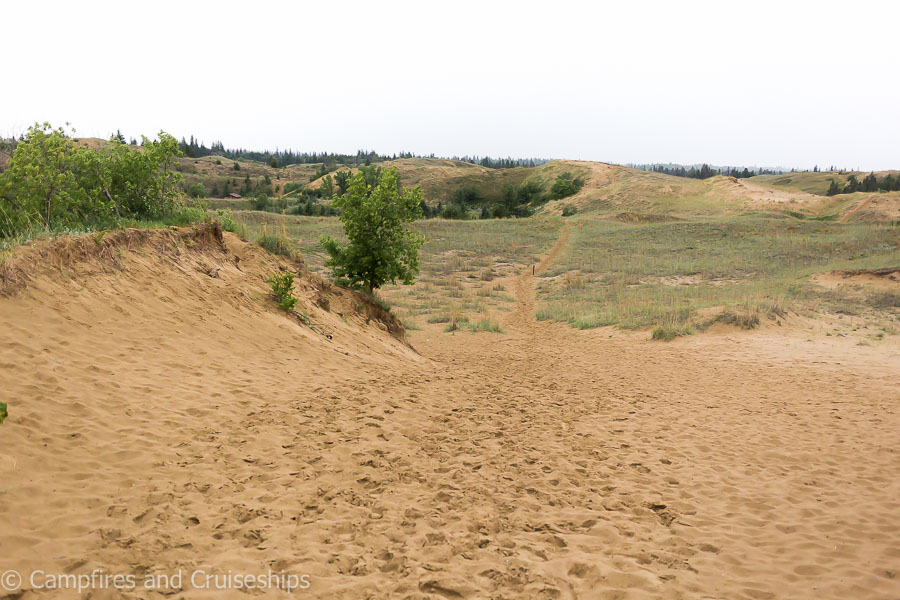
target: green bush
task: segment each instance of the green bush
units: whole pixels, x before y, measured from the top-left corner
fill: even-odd
[[[569,172],[564,172],[557,177],[550,191],[551,198],[556,199],[561,199],[575,194],[584,186],[584,181],[580,178],[576,178]]]
[[[209,192],[202,182],[198,182],[192,184],[187,187],[187,193],[190,197],[195,198],[205,198],[209,197]]]
[[[571,205],[565,205],[562,211],[562,215],[563,217],[567,217],[575,215],[577,212],[577,208]]]
[[[8,407],[6,403],[0,402],[0,423],[1,425],[8,416],[8,412],[7,409]]]
[[[298,300],[292,293],[294,274],[290,272],[276,273],[266,280],[271,286],[272,290],[276,297],[279,307],[288,312],[292,311]]]

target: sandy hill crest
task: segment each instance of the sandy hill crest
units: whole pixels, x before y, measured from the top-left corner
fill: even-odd
[[[384,353],[414,356],[399,320],[359,292],[339,288],[314,273],[306,271],[302,262],[274,256],[258,246],[222,230],[218,223],[156,230],[134,229],[42,240],[9,252],[0,265],[0,295],[8,298],[3,313],[20,309],[47,313],[47,318],[58,312],[71,321],[68,309],[78,307],[91,312],[99,306],[126,315],[133,315],[136,323],[158,319],[174,323],[180,321],[208,321],[216,314],[218,323],[229,331],[226,335],[254,337],[258,332],[251,324],[257,319],[284,330],[289,336],[332,347],[343,354],[361,344]],[[279,270],[295,272],[294,292],[300,300],[292,316],[278,310],[266,279]],[[15,314],[8,314],[9,321],[15,323]],[[91,330],[91,321],[80,323]],[[230,312],[235,318],[224,318]]]

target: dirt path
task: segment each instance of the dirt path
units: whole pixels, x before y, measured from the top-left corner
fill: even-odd
[[[535,283],[529,270],[516,278],[517,305],[505,334],[460,332],[445,335],[437,326],[415,334],[414,344],[429,361],[394,352],[372,336],[347,330],[328,343],[279,313],[263,309],[259,282],[234,268],[214,279],[193,270],[165,277],[169,265],[157,265],[153,281],[134,269],[33,284],[25,296],[0,300],[0,375],[11,401],[11,416],[0,428],[0,568],[68,573],[171,573],[179,569],[264,573],[267,569],[310,575],[309,598],[892,598],[900,596],[899,411],[900,355],[782,328],[689,338],[666,344],[534,321]],[[568,243],[565,229],[536,272],[545,270]],[[172,598],[225,597],[192,589],[187,582]],[[297,597],[293,594],[267,592],[262,597]],[[24,597],[56,597],[27,591]]]
[[[535,265],[526,267],[516,279],[515,283],[516,295],[516,309],[507,321],[510,325],[519,329],[531,329],[535,323],[536,287],[535,277],[544,272],[558,257],[569,240],[570,232],[570,223],[566,222],[561,229],[557,240],[546,257],[541,260]]]

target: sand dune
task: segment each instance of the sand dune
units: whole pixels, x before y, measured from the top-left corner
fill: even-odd
[[[269,569],[309,574],[311,597],[510,598],[890,598],[900,596],[900,479],[898,475],[900,352],[850,346],[787,327],[689,338],[666,344],[534,321],[534,282],[528,273],[507,282],[519,301],[504,325],[507,334],[419,332],[413,352],[391,320],[353,294],[306,274],[296,289],[315,329],[277,311],[262,279],[274,269],[295,267],[231,236],[183,231],[135,232],[97,243],[91,237],[24,250],[4,267],[0,315],[0,379],[11,417],[0,427],[0,571],[163,573],[179,569],[254,572]],[[185,584],[167,597],[228,597]],[[155,592],[103,590],[91,597],[154,597]],[[265,598],[300,595],[267,590]],[[56,596],[31,589],[22,597]]]

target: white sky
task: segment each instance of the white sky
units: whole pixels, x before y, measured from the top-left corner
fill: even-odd
[[[614,162],[665,162],[807,167],[814,165],[869,169],[900,168],[900,2],[615,2],[406,2],[192,2],[29,2],[3,2],[0,19],[5,58],[0,86],[0,134],[19,133],[34,121],[71,122],[81,136],[106,137],[118,128],[129,138],[163,130],[233,147],[350,152],[363,148],[377,151],[584,159]]]

